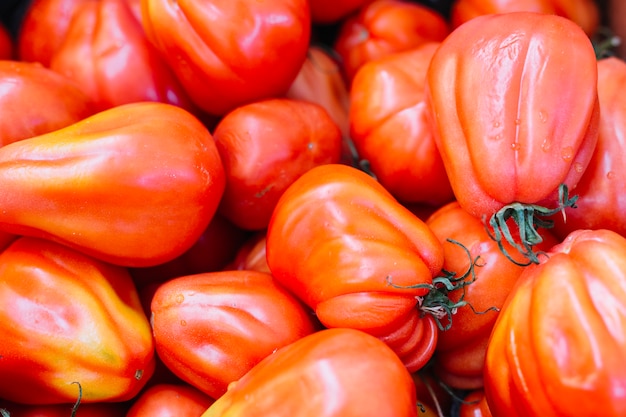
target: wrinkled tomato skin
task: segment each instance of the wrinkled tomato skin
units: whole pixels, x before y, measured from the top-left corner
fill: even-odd
[[[274,278],[314,310],[320,321],[327,327],[346,327],[355,328],[376,336],[383,340],[397,352],[411,371],[417,370],[429,360],[436,343],[436,325],[430,314],[423,317],[417,309],[417,297],[424,296],[429,290],[419,284],[429,285],[443,263],[443,249],[436,237],[424,223],[396,200],[374,179],[358,169],[339,164],[329,164],[312,168],[295,181],[281,197],[273,213],[267,233],[266,252],[267,262]]]
[[[127,401],[134,397],[152,376],[154,369],[154,345],[149,322],[142,309],[136,289],[126,269],[99,261],[58,243],[33,237],[20,237],[0,254],[0,315],[4,339],[0,347],[0,373],[4,376],[0,381],[0,398],[24,404],[52,404],[75,403],[80,389],[73,381],[80,383],[83,403]]]
[[[182,384],[158,384],[150,387],[141,393],[132,403],[125,417],[144,417],[167,416],[192,417],[197,417],[204,413],[215,400],[192,386],[180,383]]]
[[[478,218],[490,217],[503,206],[515,202],[554,207],[561,184],[565,184],[572,193],[590,161],[597,140],[600,114],[597,90],[597,66],[594,50],[589,39],[578,25],[565,18],[553,15],[527,12],[513,12],[502,14],[478,16],[455,30],[441,43],[429,66],[427,95],[437,143],[456,198],[463,208]]]
[[[626,237],[626,217],[620,214],[626,212],[626,163],[626,97],[619,93],[626,87],[626,63],[615,57],[598,60],[598,93],[602,112],[599,131],[598,143],[587,168],[576,189],[578,197],[575,208],[566,209],[566,222],[559,216],[555,218],[557,233],[563,238],[568,234],[578,229],[610,229]]]
[[[458,277],[470,270],[470,262],[475,262],[474,272],[464,279],[468,282],[475,279],[472,283],[463,288],[450,292],[449,297],[456,303],[462,298],[470,305],[461,306],[452,317],[451,322],[444,321],[452,326],[446,331],[440,331],[434,361],[434,372],[441,381],[451,388],[465,390],[483,388],[483,378],[484,360],[490,334],[498,316],[498,312],[515,285],[524,268],[512,262],[505,256],[496,243],[489,235],[482,221],[476,218],[461,208],[458,202],[452,202],[440,208],[429,217],[426,223],[440,240],[444,248],[444,270],[454,271]],[[537,250],[547,251],[559,242],[553,235],[542,229],[543,241],[537,246]],[[525,259],[508,244],[504,241],[505,249],[516,262],[525,263]],[[458,243],[451,243],[448,239]]]
[[[438,149],[436,145],[426,102],[426,74],[431,59],[438,46],[439,42],[430,42],[407,51],[395,53],[364,64],[357,72],[352,82],[350,93],[350,125],[351,137],[360,158],[368,161],[371,171],[386,189],[400,201],[405,204],[421,203],[437,207],[453,200],[454,195]]]
[[[620,387],[626,386],[626,312],[623,307],[626,302],[626,238],[612,231],[603,230],[578,230],[567,236],[563,242],[553,247],[541,261],[525,268],[500,313],[489,342],[485,364],[485,395],[493,417],[550,417],[574,415],[600,415],[609,417],[626,415],[626,395]]]
[[[154,102],[143,102],[119,106],[96,114],[69,126],[49,133],[13,143],[0,148],[0,207],[0,231],[49,238],[66,244],[104,261],[125,266],[151,266],[171,260],[190,248],[205,230],[216,211],[224,188],[224,171],[212,135],[192,114],[177,106]]]
[[[254,271],[219,271],[176,278],[166,282],[157,288],[151,302],[152,324],[157,353],[165,365],[180,378],[213,398],[218,398],[226,392],[228,384],[239,379],[256,364],[276,350],[315,331],[318,325],[310,311],[298,300],[275,282],[270,274]]]
[[[259,100],[283,95],[296,77],[305,60],[311,34],[311,18],[307,0],[275,0],[259,2],[236,0],[209,3],[196,1],[174,2],[167,0],[141,0],[142,12],[142,23],[146,34],[167,61],[193,102],[202,110],[210,114],[223,115],[242,105]]]
[[[386,345],[376,338],[354,329],[339,328],[320,330],[278,350],[258,364],[248,373],[229,387],[228,391],[205,412],[202,417],[230,416],[235,417],[267,416],[284,417],[364,417],[369,416],[418,417],[415,389],[411,376],[393,351]]]
[[[0,100],[0,112],[4,115],[0,120],[0,147],[18,141],[54,131],[75,123],[94,114],[96,110],[89,96],[83,92],[75,82],[37,63],[33,63],[17,61],[0,61],[0,89],[2,93]],[[36,101],[37,105],[32,105]]]

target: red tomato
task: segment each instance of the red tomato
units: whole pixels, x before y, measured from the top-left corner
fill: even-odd
[[[266,232],[259,232],[254,235],[245,243],[241,246],[233,261],[227,267],[228,269],[243,270],[252,270],[271,273],[266,258]]]
[[[496,323],[488,346],[485,364],[485,394],[493,417],[523,417],[589,416],[600,415],[608,417],[626,416],[626,392],[622,389],[626,384],[626,284],[626,238],[610,230],[579,230],[572,233],[560,244],[541,257],[541,262],[526,267],[502,310]]]
[[[202,415],[215,400],[195,388],[191,386],[182,384],[177,385],[173,384],[159,384],[151,387],[144,391],[134,400],[125,417],[198,417]]]
[[[372,0],[309,0],[311,12],[311,16],[313,23],[323,24],[336,23],[357,11]]]
[[[485,398],[484,392],[481,388],[476,390],[472,391],[464,398],[459,410],[459,417],[492,417],[491,413]]]
[[[209,113],[223,115],[239,106],[258,100],[284,94],[297,75],[306,57],[311,31],[311,22],[308,0],[273,0],[252,2],[247,0],[173,2],[168,0],[142,0],[143,24],[147,35],[169,63],[189,95],[200,108]]]
[[[82,401],[76,409],[75,415],[70,413],[73,411],[73,406],[66,404],[40,405],[8,404],[3,403],[0,409],[4,408],[10,415],[10,417],[70,417],[70,415],[77,417],[126,417],[126,409],[127,407],[125,403],[107,403],[103,402],[93,403],[82,403]]]
[[[375,180],[363,172],[346,165],[331,164],[315,167],[304,174],[287,189],[276,206],[267,233],[267,262],[274,278],[311,307],[325,327],[346,327],[359,329],[378,337],[392,347],[411,372],[420,368],[431,358],[436,342],[436,323],[431,315],[422,315],[417,306],[429,292],[429,285],[443,264],[443,249],[436,237],[424,223],[399,203]]]
[[[81,402],[124,401],[133,398],[151,377],[154,369],[154,347],[150,325],[142,309],[138,295],[127,269],[100,262],[58,243],[31,237],[20,237],[0,254],[0,319],[3,341],[0,345],[0,398],[24,404],[51,404],[76,402],[80,389],[74,382],[80,383],[82,390]]]
[[[157,290],[151,303],[153,332],[157,351],[164,364],[182,379],[215,399],[225,393],[228,385],[240,378],[256,364],[279,348],[295,341],[315,331],[317,324],[312,314],[294,297],[276,283],[270,274],[254,271],[220,271],[177,278],[162,284]]]
[[[598,91],[601,113],[598,143],[588,166],[576,189],[579,198],[576,203],[576,208],[566,208],[566,220],[565,224],[560,217],[556,219],[556,229],[562,238],[576,229],[610,229],[626,237],[626,218],[619,213],[626,213],[626,163],[626,98],[619,92],[626,87],[626,63],[615,57],[598,60]]]
[[[121,106],[102,112],[62,129],[1,147],[0,154],[0,231],[50,238],[64,243],[102,260],[126,266],[150,266],[171,260],[190,248],[205,230],[217,209],[224,187],[224,172],[212,135],[193,115],[178,107],[162,103],[143,102]]]
[[[13,39],[7,28],[3,25],[0,24],[0,60],[8,60],[14,58],[15,47]]]
[[[538,262],[532,250],[537,237],[534,223],[544,215],[548,217],[573,203],[564,191],[563,185],[571,190],[575,188],[590,160],[597,142],[599,119],[596,58],[591,43],[579,26],[560,16],[526,12],[478,16],[456,29],[444,40],[432,59],[428,74],[428,95],[435,127],[435,138],[456,197],[461,206],[471,214],[489,221],[493,229],[503,229],[508,218],[515,217],[522,233],[519,244],[532,262]]]
[[[470,272],[462,281],[470,284],[462,286],[450,292],[449,297],[453,302],[465,301],[468,305],[460,306],[449,322],[450,328],[439,333],[434,362],[435,373],[442,382],[452,388],[464,390],[481,388],[483,384],[483,366],[488,340],[500,309],[520,276],[524,267],[509,261],[500,250],[498,245],[489,235],[482,221],[463,210],[457,202],[452,202],[433,213],[426,223],[440,240],[444,248],[444,270],[457,272],[457,280],[466,272]],[[542,230],[543,242],[538,245],[537,249],[546,251],[558,243],[557,238]],[[508,245],[507,250],[519,263],[523,263],[523,257]],[[461,244],[447,242],[448,238]]]
[[[62,42],[53,53],[49,64],[51,69],[72,79],[92,98],[99,111],[122,104],[143,101],[156,101],[174,104],[193,112],[194,108],[176,77],[158,51],[148,40],[143,30],[140,20],[135,16],[128,0],[99,0],[84,2],[76,7]],[[140,0],[134,0],[138,5]]]
[[[217,126],[213,134],[226,174],[226,186],[219,210],[221,214],[243,229],[250,230],[265,230],[277,201],[287,187],[303,173],[318,165],[340,162],[342,138],[340,130],[324,108],[314,103],[283,98],[276,98],[256,102],[241,106],[226,115]]]
[[[346,19],[342,24],[339,32],[334,43],[334,48],[341,58],[345,74],[348,80],[352,80],[356,72],[364,63],[387,55],[394,52],[398,52],[410,49],[428,42],[441,42],[449,33],[450,29],[447,22],[442,15],[427,6],[402,0],[376,0],[367,4],[360,9],[359,13]]]
[[[321,330],[303,338],[277,351],[252,368],[250,372],[229,386],[228,391],[205,412],[201,417],[216,417],[221,416],[242,417],[270,416],[279,417],[360,417],[374,416],[417,417],[415,390],[413,381],[397,355],[378,339],[357,330],[341,328]]]
[[[360,158],[368,161],[371,170],[384,187],[402,203],[423,203],[439,206],[452,200],[454,196],[428,118],[425,90],[428,65],[440,43],[425,43],[408,51],[394,53],[382,58],[368,62],[357,71],[350,92],[350,118],[351,136]]]
[[[451,11],[451,24],[455,28],[469,20],[476,17],[487,14],[507,13],[517,11],[522,11],[555,14],[569,19],[580,26],[588,36],[594,35],[599,27],[600,19],[600,14],[598,5],[595,0],[457,0],[452,4]]]
[[[0,146],[53,131],[73,124],[93,114],[95,110],[89,97],[71,80],[37,63],[31,63],[16,61],[0,61],[0,89],[3,93],[0,97],[0,112],[5,116],[0,119]]]

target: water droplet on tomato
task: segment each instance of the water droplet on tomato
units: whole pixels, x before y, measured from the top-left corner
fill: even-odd
[[[542,143],[541,148],[544,152],[549,152],[551,148],[552,145],[549,139],[546,138]]]
[[[615,178],[616,176],[615,172],[611,171],[608,171],[606,175],[607,179],[611,180]]]
[[[541,123],[546,123],[548,118],[547,115],[546,111],[542,110],[540,110],[539,113],[539,119]]]
[[[515,142],[511,144],[511,148],[516,151],[518,151],[520,148],[520,144]]]
[[[582,173],[584,169],[583,164],[582,164],[578,162],[574,164],[574,170],[578,173]]]
[[[561,152],[561,156],[564,161],[569,161],[573,158],[574,154],[573,148],[571,146],[567,146],[567,147],[562,148]]]
[[[176,303],[180,303],[179,304],[183,302],[185,298],[183,294],[177,294],[175,298]]]
[[[495,128],[499,128],[500,126],[500,122],[496,121],[493,123],[493,127]]]
[[[187,324],[188,323],[184,320],[181,320],[180,323],[181,326],[186,326]]]
[[[521,124],[521,120],[522,119],[516,118],[514,122],[516,125],[520,125]]]

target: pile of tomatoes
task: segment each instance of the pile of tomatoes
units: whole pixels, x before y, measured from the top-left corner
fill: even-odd
[[[602,8],[592,0],[462,0],[434,3],[403,0],[35,0],[29,3],[16,31],[0,30],[0,416],[8,416],[349,417],[626,416],[626,95],[626,62],[612,53],[619,39],[602,31]]]

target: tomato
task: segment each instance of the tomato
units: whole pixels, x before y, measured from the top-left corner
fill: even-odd
[[[8,30],[5,26],[0,24],[0,60],[6,60],[13,59],[15,51],[14,41],[11,35]]]
[[[374,417],[417,417],[415,390],[411,377],[394,352],[377,338],[355,329],[338,328],[321,330],[282,348],[264,359],[239,380],[230,385],[228,391],[205,412],[202,417],[232,416],[251,417],[262,416],[291,417],[295,415],[303,417]]]
[[[24,404],[42,404],[75,403],[79,393],[78,382],[82,391],[81,402],[124,401],[133,398],[150,378],[154,369],[154,345],[149,323],[142,309],[138,295],[128,271],[124,268],[101,262],[56,242],[30,237],[20,237],[0,254],[0,319],[3,341],[0,347],[0,375],[0,398]]]
[[[392,347],[412,372],[420,368],[431,358],[436,342],[436,324],[431,315],[422,315],[417,306],[429,292],[429,285],[443,264],[443,249],[436,237],[424,223],[398,202],[374,179],[361,171],[346,165],[330,164],[313,168],[296,180],[283,194],[274,211],[267,232],[266,253],[268,265],[275,279],[312,308],[324,326],[355,328],[376,336]]]
[[[234,260],[227,266],[227,269],[244,270],[252,270],[271,273],[266,258],[266,233],[263,231],[255,234],[239,248]]]
[[[347,17],[361,8],[373,0],[309,0],[311,12],[311,16],[313,23],[324,24],[336,23]]]
[[[238,226],[247,230],[266,230],[271,215],[278,199],[289,185],[302,174],[315,166],[340,162],[342,139],[340,130],[324,108],[314,103],[284,98],[274,98],[244,105],[227,114],[218,124],[213,134],[226,174],[226,187],[220,205],[219,212]]]
[[[459,409],[459,417],[492,417],[491,413],[485,398],[484,391],[481,389],[477,389],[472,391],[464,397]]]
[[[197,1],[142,0],[143,25],[148,37],[161,52],[174,71],[192,100],[206,113],[223,115],[243,104],[284,94],[297,75],[306,57],[311,31],[311,21],[308,0],[271,0],[260,2],[237,0],[201,2]]]
[[[183,384],[159,384],[151,387],[144,391],[134,400],[125,417],[151,417],[160,416],[165,417],[169,416],[186,417],[197,417],[203,414],[215,400],[195,388],[191,386]]]
[[[626,3],[621,0],[607,0],[608,8],[612,13],[608,13],[607,18],[611,32],[621,40],[615,48],[616,56],[622,59],[626,59],[626,42],[622,41],[626,38]]]
[[[73,79],[92,98],[99,111],[122,104],[141,101],[156,101],[170,103],[192,111],[196,111],[173,72],[162,58],[159,52],[147,39],[140,21],[134,14],[128,0],[100,0],[85,2],[77,6],[62,42],[52,55],[50,62],[51,69]]]
[[[69,417],[74,407],[67,404],[39,405],[29,405],[10,403],[12,404],[2,404],[2,406],[10,415],[10,417]],[[97,403],[80,403],[76,410],[75,417],[126,417],[126,407],[125,403],[113,403],[99,402]]]
[[[151,320],[157,353],[165,365],[179,377],[213,398],[217,398],[226,392],[228,384],[240,378],[256,364],[276,350],[317,330],[317,322],[304,305],[275,282],[270,274],[254,271],[220,271],[181,277],[163,283],[156,291],[151,304],[152,316]]]
[[[126,266],[152,266],[172,259],[189,249],[205,230],[217,209],[224,187],[224,172],[212,135],[193,115],[178,107],[163,103],[144,102],[120,106],[96,114],[65,128],[0,147],[0,207],[0,231],[49,238],[71,246],[99,259]]]
[[[479,0],[457,0],[453,2],[451,9],[451,23],[455,28],[469,20],[475,17],[487,14],[507,13],[517,11],[522,11],[555,14],[567,18],[571,20],[582,28],[588,36],[593,36],[598,29],[600,22],[600,13],[598,3],[594,0]]]
[[[508,416],[543,417],[584,415],[621,416],[626,415],[626,362],[626,257],[626,238],[610,230],[579,230],[572,233],[561,243],[553,247],[541,261],[525,268],[500,313],[488,345],[485,364],[485,394],[493,417]]]
[[[398,52],[364,64],[357,72],[353,80],[350,95],[350,118],[351,136],[360,158],[368,161],[370,169],[383,186],[402,203],[422,203],[439,206],[452,200],[454,195],[440,156],[428,118],[425,90],[427,69],[431,59],[440,43],[430,42],[404,52]]]
[[[0,100],[0,110],[4,116],[0,120],[0,147],[24,139],[50,132],[73,124],[95,113],[95,109],[89,97],[71,80],[39,64],[17,61],[0,61],[0,89],[2,93]],[[36,101],[37,105],[32,105]]]
[[[462,207],[474,216],[488,221],[494,232],[506,235],[504,229],[507,218],[515,218],[521,232],[519,246],[532,262],[538,262],[532,247],[539,238],[534,227],[576,201],[566,192],[575,188],[590,160],[597,142],[599,121],[599,105],[597,91],[597,66],[594,50],[589,39],[579,27],[571,21],[560,16],[526,12],[511,13],[479,16],[454,30],[441,44],[431,61],[428,73],[427,95],[435,130],[435,140],[440,151],[456,198]]]
[[[626,219],[620,213],[626,212],[626,168],[623,163],[626,159],[626,99],[620,94],[620,90],[626,87],[626,63],[615,57],[598,60],[598,91],[601,113],[598,143],[588,166],[576,189],[579,198],[575,208],[566,208],[566,222],[556,218],[556,229],[562,238],[576,229],[610,229],[626,237]]]
[[[440,42],[451,32],[449,26],[444,17],[432,9],[424,5],[402,0],[376,0],[367,4],[360,9],[359,13],[346,19],[342,24],[333,46],[341,58],[345,74],[348,80],[352,80],[357,70],[365,63],[392,53],[410,49],[428,42]]]
[[[464,390],[481,388],[483,384],[483,366],[488,340],[500,309],[515,285],[524,268],[520,265],[524,260],[521,255],[508,247],[509,253],[516,258],[518,264],[509,261],[499,248],[498,244],[490,237],[481,220],[471,215],[461,208],[458,202],[452,202],[439,209],[429,217],[426,223],[444,245],[444,270],[457,271],[458,276],[467,271],[471,272],[464,278],[464,282],[471,282],[471,285],[462,286],[450,292],[449,297],[454,302],[463,301],[467,304],[458,308],[451,319],[450,328],[439,333],[434,362],[435,373],[440,380],[451,388]],[[559,241],[553,236],[543,229],[542,233],[543,241],[536,249],[547,251]],[[470,269],[471,262],[475,263],[474,269]]]

